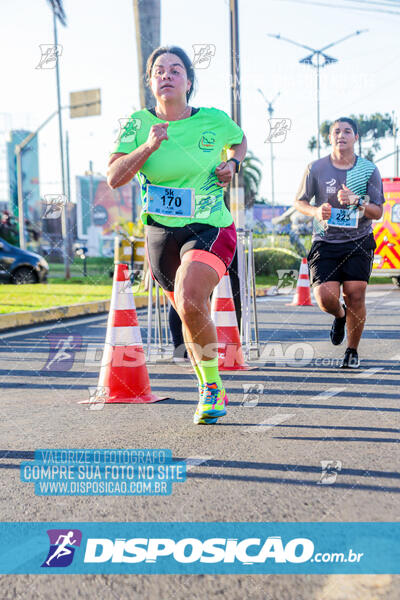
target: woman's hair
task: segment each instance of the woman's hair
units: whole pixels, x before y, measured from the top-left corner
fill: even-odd
[[[158,57],[166,53],[176,54],[181,60],[185,68],[188,80],[192,81],[190,89],[186,94],[186,98],[188,102],[194,90],[195,78],[195,74],[193,66],[188,56],[185,51],[181,48],[176,46],[160,46],[154,50],[148,58],[146,66],[146,82],[149,86],[149,82],[153,66]]]

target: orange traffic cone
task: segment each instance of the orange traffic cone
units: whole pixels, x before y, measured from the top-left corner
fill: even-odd
[[[246,364],[243,355],[233,298],[229,275],[225,274],[215,289],[212,298],[211,316],[217,329],[218,347],[219,362],[218,367],[220,371],[245,370],[255,369],[257,367],[252,367]]]
[[[110,310],[108,320],[106,337],[97,390],[107,390],[96,398],[79,402],[83,404],[103,403],[125,403],[134,404],[151,403],[166,399],[152,394],[144,354],[140,329],[138,322],[132,289],[130,283],[128,266],[124,264],[117,264],[115,269]]]
[[[289,306],[312,306],[311,294],[308,268],[307,259],[303,257],[300,267],[300,271],[295,294],[292,302],[287,304]]]

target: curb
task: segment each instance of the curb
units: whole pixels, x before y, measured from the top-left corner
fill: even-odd
[[[85,315],[108,313],[110,308],[110,300],[103,300],[101,301],[94,301],[86,303],[75,304],[44,309],[3,314],[0,314],[0,331],[22,327],[45,322],[58,321]],[[147,307],[148,297],[144,295],[135,297],[135,304],[136,308],[142,308]]]
[[[44,309],[3,314],[0,314],[0,331],[24,327],[40,323],[56,321],[73,318],[85,315],[108,313],[110,308],[110,300],[104,300],[100,301],[94,301],[86,303],[75,304]],[[148,305],[148,295],[140,295],[134,297],[135,301],[135,305],[137,309],[144,308]],[[269,288],[260,288],[256,290],[256,296],[266,296]]]

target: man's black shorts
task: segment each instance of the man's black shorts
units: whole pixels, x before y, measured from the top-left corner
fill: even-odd
[[[345,281],[369,281],[372,269],[374,252],[376,245],[373,234],[371,233],[366,236],[357,240],[341,243],[330,243],[322,241],[314,241],[307,258],[309,268],[311,285],[316,286],[327,281],[337,281],[341,283]]]

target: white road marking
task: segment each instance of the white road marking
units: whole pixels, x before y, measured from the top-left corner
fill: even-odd
[[[200,465],[206,462],[212,458],[212,456],[208,456],[204,457],[189,457],[183,461],[186,463],[186,471],[188,471],[194,468],[195,467]]]
[[[293,295],[294,294],[289,294],[289,295],[269,296],[257,297],[257,301],[279,302],[287,302]]]
[[[387,597],[387,593],[395,589],[391,588],[393,581],[391,575],[346,574],[344,575],[329,575],[325,581],[323,589],[317,591],[315,596],[316,600],[377,600],[381,598]]]
[[[355,375],[355,378],[359,378],[370,377],[375,374],[379,372],[384,370],[384,368],[382,367],[380,368],[371,368],[366,370],[366,371],[358,373],[359,374]]]
[[[243,432],[253,432],[258,433],[267,431],[291,418],[295,416],[295,413],[288,414],[280,414],[274,415],[270,417],[264,421],[260,423],[244,429]]]
[[[377,298],[388,294],[392,290],[387,290],[389,291],[368,291],[366,297],[369,298]]]
[[[326,399],[335,396],[339,394],[347,388],[345,387],[332,387],[322,392],[316,396],[313,396],[313,399],[318,399],[318,398],[322,399]]]
[[[1,339],[5,339],[10,337],[14,337],[42,331],[43,329],[51,331],[56,328],[80,325],[87,323],[94,323],[103,320],[107,319],[109,313],[105,313],[102,315],[82,318],[77,320],[69,319],[63,320],[62,323],[54,323],[44,322],[43,325],[38,326],[9,332],[4,334],[0,332]]]
[[[383,305],[383,307],[390,306],[395,307],[399,307],[400,305],[400,298],[399,300],[386,302]]]

